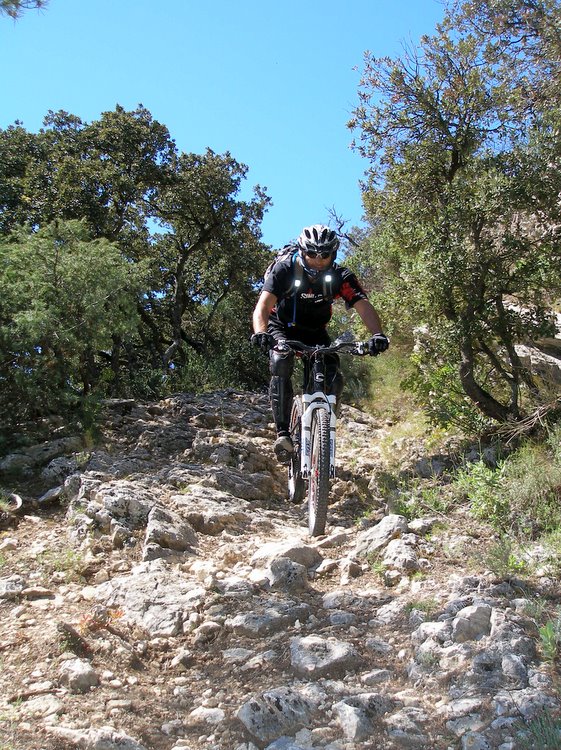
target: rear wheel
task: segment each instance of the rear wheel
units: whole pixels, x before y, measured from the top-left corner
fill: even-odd
[[[293,400],[290,424],[290,435],[292,439],[294,449],[290,461],[288,468],[288,498],[290,502],[297,504],[301,503],[304,499],[306,494],[306,482],[301,476],[300,470],[301,450],[301,424],[302,406],[300,398],[296,396]]]
[[[309,482],[308,503],[309,532],[311,536],[318,536],[324,533],[326,524],[329,493],[330,447],[330,415],[323,409],[316,409],[313,414],[311,430],[311,470]]]

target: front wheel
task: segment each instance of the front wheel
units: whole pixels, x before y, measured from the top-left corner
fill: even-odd
[[[304,500],[306,493],[306,483],[301,474],[301,427],[302,405],[299,397],[295,397],[293,401],[290,423],[290,434],[293,444],[293,451],[288,468],[288,498],[291,503],[299,504]]]
[[[309,535],[318,536],[323,534],[325,530],[329,495],[330,467],[330,415],[325,409],[316,409],[312,417],[311,434],[311,471],[309,480],[308,505]]]

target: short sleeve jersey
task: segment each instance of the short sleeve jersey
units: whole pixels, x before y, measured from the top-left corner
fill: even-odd
[[[342,298],[349,309],[362,299],[367,299],[367,295],[354,274],[348,269],[334,263],[329,270],[312,279],[304,272],[300,287],[296,289],[294,284],[296,276],[294,264],[300,260],[289,257],[276,263],[263,285],[263,290],[274,294],[279,300],[271,315],[284,326],[292,325],[309,330],[319,330],[325,328],[331,319],[333,301]],[[331,276],[331,281],[326,280],[326,276]]]

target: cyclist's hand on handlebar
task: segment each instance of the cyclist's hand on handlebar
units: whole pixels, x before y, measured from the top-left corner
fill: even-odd
[[[389,346],[389,339],[382,333],[373,335],[368,342],[368,348],[370,356],[375,356],[387,350]]]
[[[259,332],[252,335],[250,340],[253,345],[261,349],[266,354],[270,349],[274,347],[275,343],[274,337],[270,334],[266,332]]]

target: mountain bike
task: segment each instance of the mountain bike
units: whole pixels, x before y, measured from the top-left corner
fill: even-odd
[[[330,482],[335,476],[336,436],[336,396],[326,394],[326,372],[325,357],[329,354],[342,352],[362,356],[369,354],[368,342],[355,342],[351,334],[343,334],[330,346],[309,346],[295,340],[283,340],[278,342],[275,348],[279,351],[291,350],[303,363],[302,393],[294,396],[289,429],[294,448],[288,467],[288,497],[291,502],[299,503],[308,497],[308,525],[310,537],[324,534],[327,518]]]

